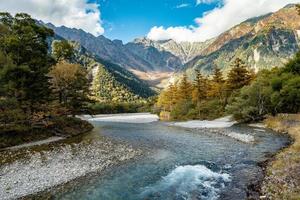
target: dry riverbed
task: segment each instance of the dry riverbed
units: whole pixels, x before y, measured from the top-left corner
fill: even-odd
[[[267,165],[266,170],[266,176],[263,182],[262,187],[262,199],[283,199],[300,200],[300,114],[290,115],[282,114],[275,117],[270,117],[265,120],[266,125],[276,131],[283,133],[287,133],[293,140],[293,144],[285,149],[275,156],[271,162]]]
[[[59,144],[46,144],[36,147],[24,148],[16,150],[8,150],[0,152],[0,156],[1,160],[0,165],[0,195],[1,199],[14,199],[38,193],[45,190],[64,184],[70,181],[87,175],[91,173],[99,173],[108,168],[119,164],[135,157],[143,153],[139,150],[133,149],[131,146],[121,143],[116,142],[104,137],[98,137],[100,138],[87,139],[77,142],[73,142],[67,143],[63,142],[59,142]]]

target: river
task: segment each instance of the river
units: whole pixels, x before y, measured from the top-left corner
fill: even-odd
[[[52,193],[56,199],[80,199],[129,200],[152,199],[170,200],[201,199],[213,200],[214,199],[246,199],[247,195],[247,186],[262,177],[262,169],[258,167],[258,163],[263,161],[287,144],[288,138],[282,135],[275,133],[268,129],[258,128],[253,128],[246,125],[235,125],[229,128],[224,128],[229,132],[233,131],[242,134],[246,134],[254,136],[256,142],[246,143],[234,139],[224,135],[213,133],[207,129],[190,129],[171,126],[170,124],[162,122],[140,123],[126,123],[103,121],[91,121],[96,128],[91,135],[104,135],[114,140],[128,143],[135,148],[142,149],[145,153],[133,161],[125,163],[106,171],[106,173],[98,176],[94,176],[81,180],[79,184],[67,190],[53,191]]]

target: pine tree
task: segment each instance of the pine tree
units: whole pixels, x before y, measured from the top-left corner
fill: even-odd
[[[186,101],[191,99],[192,93],[192,86],[190,82],[189,82],[186,74],[184,74],[180,82],[179,81],[178,90],[178,97],[177,95],[178,101]]]
[[[209,95],[211,97],[218,97],[220,101],[221,99],[222,101],[222,94],[224,91],[224,86],[225,80],[224,82],[223,76],[221,70],[217,67],[216,66],[214,67],[213,76],[211,81],[211,85]]]
[[[248,70],[246,65],[245,64],[241,59],[237,58],[234,62],[232,66],[232,68],[228,74],[228,75],[226,83],[227,88],[229,91],[233,91],[241,88],[246,85],[249,85],[251,81],[253,78],[253,74]]]
[[[197,104],[197,103],[206,99],[207,98],[208,88],[208,81],[206,77],[204,77],[200,71],[201,70],[196,69],[196,79],[194,81],[193,85],[193,89],[192,98],[193,102]]]

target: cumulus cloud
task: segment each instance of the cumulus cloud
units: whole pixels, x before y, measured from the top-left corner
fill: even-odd
[[[149,38],[155,40],[161,40],[172,39],[179,42],[186,41],[204,41],[211,38],[215,37],[237,24],[242,22],[250,18],[259,16],[270,12],[274,12],[278,10],[286,5],[290,3],[299,3],[299,0],[255,0],[257,1],[249,0],[223,0],[223,1],[220,7],[217,7],[210,11],[203,14],[203,16],[195,19],[196,24],[195,26],[169,27],[156,26],[151,29],[147,36]],[[202,2],[210,0],[208,0],[198,0]]]
[[[41,20],[45,22],[50,22],[57,26],[61,26],[64,25],[68,27],[75,28],[79,28],[92,34],[96,36],[100,35],[104,33],[100,16],[100,11],[98,5],[94,3],[89,3],[85,0],[0,0],[0,10],[3,11],[9,12],[13,14],[23,12],[30,14],[33,18]]]

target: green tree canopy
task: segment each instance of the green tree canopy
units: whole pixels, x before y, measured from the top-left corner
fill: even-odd
[[[8,13],[0,13],[0,52],[1,50],[0,62],[5,62],[7,63],[0,68],[1,81],[2,85],[1,86],[7,96],[15,98],[22,104],[26,102],[29,103],[31,108],[34,108],[33,104],[43,102],[48,99],[50,90],[49,89],[49,84],[47,74],[51,65],[54,63],[51,57],[48,53],[47,38],[53,35],[53,30],[37,25],[33,19],[29,15],[22,13],[17,14],[13,17]]]
[[[57,61],[66,60],[71,61],[74,55],[74,47],[66,40],[54,40],[52,43],[52,54],[56,60]]]

